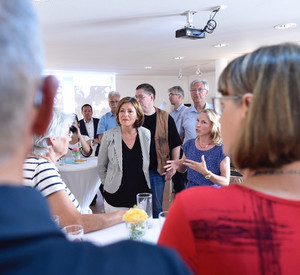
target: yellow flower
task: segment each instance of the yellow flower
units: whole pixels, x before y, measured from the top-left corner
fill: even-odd
[[[140,223],[145,222],[148,218],[148,216],[146,212],[142,209],[136,208],[138,207],[132,207],[134,208],[130,208],[125,214],[124,213],[123,220],[130,223]]]

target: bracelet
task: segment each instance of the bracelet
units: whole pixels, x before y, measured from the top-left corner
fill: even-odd
[[[210,179],[212,176],[212,172],[211,171],[207,171],[209,172],[204,176],[206,180],[207,179]]]

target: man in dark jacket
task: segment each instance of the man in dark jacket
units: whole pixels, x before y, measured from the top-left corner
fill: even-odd
[[[97,118],[92,117],[93,113],[92,105],[88,104],[84,104],[81,108],[81,112],[83,117],[83,119],[79,120],[80,126],[80,131],[82,135],[85,135],[90,137],[93,147],[93,151],[95,151],[95,156],[98,156],[99,148],[99,144],[98,140],[97,129],[99,121],[99,119]]]

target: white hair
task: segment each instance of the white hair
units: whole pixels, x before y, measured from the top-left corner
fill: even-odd
[[[51,148],[51,145],[49,145],[48,141],[50,137],[54,138],[58,138],[63,137],[66,133],[66,128],[70,127],[74,121],[74,116],[71,114],[67,114],[57,108],[53,108],[53,115],[50,123],[46,132],[43,136],[34,136],[34,143],[32,151],[32,154],[38,156],[44,156],[48,153],[50,148]]]
[[[201,83],[203,84],[205,89],[208,90],[209,90],[209,82],[208,84],[207,80],[203,79],[197,79],[193,81],[192,81],[190,85],[190,89],[192,89],[192,86],[197,83]]]
[[[26,125],[27,116],[34,103],[33,104],[34,93],[40,88],[41,82],[41,74],[43,66],[43,56],[39,30],[36,16],[28,0],[1,0],[0,3],[0,117],[2,118],[0,124],[0,161],[3,162],[12,156],[14,150],[22,141],[22,135]]]
[[[120,93],[116,91],[111,91],[108,95],[108,99],[109,99],[114,96],[120,97]]]

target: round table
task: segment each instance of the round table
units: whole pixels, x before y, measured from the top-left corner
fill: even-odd
[[[98,175],[97,168],[97,157],[90,157],[85,159],[87,161],[81,162],[74,162],[73,159],[63,159],[59,161],[56,165],[59,170],[63,180],[72,192],[76,198],[79,202],[81,207],[81,214],[91,214],[92,212],[89,207],[99,188],[101,181]]]

